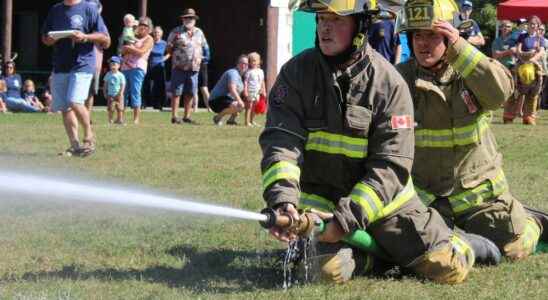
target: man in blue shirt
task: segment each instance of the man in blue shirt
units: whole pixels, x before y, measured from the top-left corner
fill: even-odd
[[[83,104],[88,97],[91,81],[96,70],[96,59],[94,49],[94,44],[100,45],[104,50],[110,46],[110,38],[103,20],[98,11],[97,5],[83,0],[64,0],[51,8],[42,28],[42,41],[45,45],[53,47],[53,73],[52,78],[53,110],[62,112],[64,125],[71,146],[61,154],[69,155],[86,156],[92,154],[95,150],[95,139],[90,122],[89,113]],[[78,121],[83,128],[84,132],[83,144],[81,144],[78,135]],[[49,34],[54,31],[68,31],[66,37]]]
[[[401,45],[399,35],[395,33],[395,24],[392,19],[392,15],[386,11],[382,11],[380,14],[378,19],[373,22],[368,32],[368,40],[371,46],[387,60],[393,64],[397,64],[400,62],[401,54]]]
[[[470,18],[473,9],[473,5],[471,1],[466,0],[462,2],[461,7],[460,14],[457,16],[459,23],[465,21],[470,20],[472,23],[472,27],[466,30],[461,30],[461,36],[474,46],[479,48],[485,45],[485,41],[478,24],[477,25],[476,21]]]
[[[238,125],[235,119],[239,113],[244,109],[244,103],[241,97],[244,87],[242,77],[248,69],[248,59],[247,55],[240,55],[237,61],[236,67],[228,70],[223,74],[211,92],[209,100],[209,106],[216,114],[213,118],[213,123],[219,126],[222,125],[222,118],[227,115],[232,116],[227,120],[227,125]]]

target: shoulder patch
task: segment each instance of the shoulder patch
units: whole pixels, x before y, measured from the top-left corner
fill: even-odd
[[[272,103],[273,104],[278,106],[284,103],[284,101],[288,94],[288,88],[284,83],[280,83],[276,85],[272,91],[272,95],[271,99]]]
[[[409,129],[413,128],[413,119],[411,115],[395,115],[391,117],[391,125],[392,129]]]

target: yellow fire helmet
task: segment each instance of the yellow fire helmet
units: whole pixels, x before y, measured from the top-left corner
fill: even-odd
[[[518,79],[520,83],[526,85],[530,85],[536,81],[536,74],[537,70],[534,64],[532,63],[524,63],[519,66],[517,71]]]
[[[436,20],[444,20],[452,23],[457,28],[464,26],[468,26],[468,24],[454,24],[459,11],[459,7],[454,0],[410,0],[405,5],[399,17],[397,27],[398,32],[423,29],[431,29],[432,23]]]
[[[400,10],[406,0],[293,0],[290,5],[290,7],[298,7],[299,10],[316,13],[325,12],[331,12],[339,15],[344,16],[366,12],[377,12],[380,10],[387,10],[395,13]]]

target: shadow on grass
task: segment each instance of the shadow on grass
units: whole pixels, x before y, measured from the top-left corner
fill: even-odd
[[[195,247],[179,246],[166,251],[171,255],[177,257],[186,262],[183,268],[178,268],[167,266],[153,266],[143,269],[119,269],[109,268],[90,271],[84,270],[77,265],[67,265],[60,270],[44,272],[29,272],[17,278],[2,278],[0,282],[25,280],[30,281],[41,281],[49,279],[80,280],[86,280],[91,279],[107,281],[117,281],[136,280],[154,283],[161,283],[173,288],[185,288],[197,293],[205,292],[226,293],[253,291],[259,289],[274,289],[281,288],[283,277],[280,260],[283,251],[265,252],[256,252],[225,249],[217,249],[200,253]]]

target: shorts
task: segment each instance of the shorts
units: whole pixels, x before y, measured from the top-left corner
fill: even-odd
[[[92,81],[90,85],[89,96],[95,96],[99,94],[100,82],[100,73],[95,73],[93,76]]]
[[[235,100],[228,96],[222,96],[217,98],[209,100],[209,105],[212,110],[216,113],[220,113],[221,112],[232,105],[235,101]]]
[[[198,87],[208,87],[208,64],[201,63],[200,69],[198,77]]]
[[[91,82],[94,75],[92,73],[78,72],[73,72],[69,73],[53,73],[51,83],[53,102],[52,107],[52,111],[59,111],[66,112],[75,104],[83,105],[88,98]]]
[[[182,95],[186,95],[193,96],[197,94],[198,90],[198,72],[194,71],[184,71],[176,68],[172,70],[170,86],[170,89],[173,94],[173,96],[178,97]]]
[[[142,97],[141,93],[145,75],[145,71],[139,68],[133,68],[135,69],[126,70],[122,71],[126,79],[126,88],[124,93],[125,103],[124,103],[126,107],[136,108],[140,108],[142,104]]]

